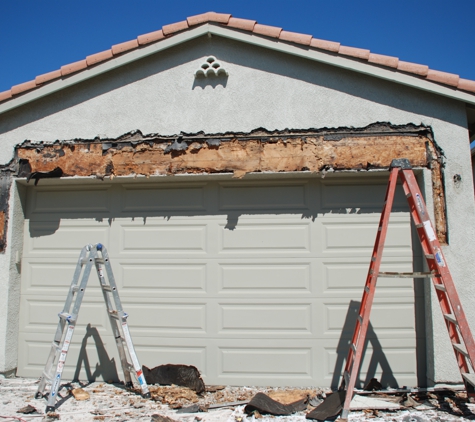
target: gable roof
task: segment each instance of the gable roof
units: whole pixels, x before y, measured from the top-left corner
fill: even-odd
[[[257,36],[260,45],[304,56],[301,52],[317,53],[309,58],[412,86],[453,98],[475,104],[475,81],[461,78],[455,74],[434,70],[425,65],[402,61],[395,57],[372,53],[366,49],[344,46],[337,42],[323,40],[314,38],[310,35],[287,31],[277,27],[260,24],[253,20],[232,17],[230,14],[209,12],[193,16],[183,21],[163,26],[160,30],[139,36],[135,39],[114,45],[110,49],[88,56],[82,60],[62,66],[60,69],[38,76],[33,80],[14,86],[9,90],[0,93],[0,113],[88,78],[160,50],[156,48],[145,52],[150,45],[163,44],[164,49],[208,32],[224,36],[231,37],[229,33],[223,32],[220,28],[233,31],[236,39],[249,42]],[[86,72],[103,64],[137,51],[129,60],[119,60],[115,65],[103,67],[101,71]],[[41,89],[56,81],[69,81],[46,89]],[[299,48],[300,52],[286,50],[284,46],[293,46]],[[166,41],[184,34],[175,43],[166,43]],[[24,95],[35,91],[44,91],[33,96]],[[205,31],[194,30],[207,25]],[[279,44],[280,49],[268,42]],[[73,75],[85,76],[71,79]],[[24,97],[23,101],[12,101]]]

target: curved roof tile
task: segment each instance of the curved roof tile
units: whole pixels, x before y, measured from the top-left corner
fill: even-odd
[[[372,53],[368,50],[340,45],[340,43],[318,39],[308,35],[283,30],[277,27],[259,24],[253,20],[236,18],[224,13],[209,12],[189,17],[183,21],[163,26],[161,30],[141,35],[135,39],[114,45],[108,50],[93,54],[82,60],[62,66],[60,70],[57,70],[38,76],[33,80],[14,86],[9,90],[0,93],[0,102],[7,101],[50,82],[80,71],[112,58],[150,43],[156,42],[193,27],[210,22],[224,26],[276,39],[294,44],[304,45],[315,49],[358,59],[374,65],[392,68],[398,71],[413,75],[420,78],[471,93],[475,93],[475,81],[460,78],[459,75],[444,72],[431,69],[427,66],[409,62],[402,61],[395,57]]]

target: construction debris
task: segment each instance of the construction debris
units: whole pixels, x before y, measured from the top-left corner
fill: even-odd
[[[350,410],[362,410],[366,409],[379,410],[398,410],[403,407],[399,404],[391,401],[387,401],[383,399],[365,396],[355,395],[352,400],[350,406]]]
[[[85,400],[89,400],[90,396],[90,395],[88,392],[81,388],[71,389],[71,394],[73,395],[76,400],[81,401]]]
[[[338,394],[331,393],[329,389],[309,388],[235,387],[227,386],[212,392],[206,391],[199,395],[189,388],[174,386],[149,386],[154,400],[145,399],[119,384],[108,384],[101,381],[86,385],[73,382],[62,387],[59,391],[65,399],[60,403],[56,412],[43,420],[52,422],[60,415],[61,422],[90,422],[94,420],[117,422],[125,420],[151,422],[207,422],[236,421],[247,422],[259,419],[259,422],[304,422],[307,413],[311,412],[320,399],[326,395],[338,398]],[[368,392],[358,391],[358,396],[364,396],[363,410],[357,410],[352,402],[350,417],[350,422],[360,422],[374,420],[390,420],[396,422],[415,422],[454,421],[475,419],[475,405],[467,402],[466,393],[455,388],[419,389],[406,388],[381,392]],[[40,421],[43,408],[44,399],[34,400],[34,394],[38,380],[17,378],[7,379],[0,377],[0,416],[18,420],[20,415],[16,413],[18,409],[28,406],[40,409],[40,414],[30,414]],[[310,397],[305,409],[286,416],[277,416],[263,413],[255,409],[250,416],[244,412],[245,406],[259,393],[286,403],[290,402],[295,398],[306,397],[308,391]],[[68,388],[77,389],[81,388],[90,394],[90,399],[85,401],[74,400],[72,395],[67,395]],[[381,401],[386,408],[396,404],[400,408],[391,410],[376,409],[382,407]],[[365,398],[379,399],[376,403]],[[173,407],[180,405],[181,413]],[[197,413],[188,413],[194,409],[198,409]],[[172,407],[166,402],[175,402]],[[28,417],[21,415],[26,421]]]
[[[346,391],[339,391],[328,395],[322,403],[313,410],[306,415],[306,419],[314,419],[318,420],[323,421],[333,418],[340,414],[342,410],[344,401],[346,396]]]
[[[28,405],[19,409],[18,409],[16,413],[28,414],[37,413],[37,409],[34,407],[28,404]]]
[[[197,368],[193,366],[183,365],[176,365],[169,364],[165,365],[161,365],[151,369],[145,366],[142,367],[147,384],[173,385],[177,385],[190,388],[199,394],[205,391],[205,385]]]
[[[301,411],[305,410],[307,407],[307,397],[293,403],[287,404],[283,404],[271,398],[267,395],[263,393],[257,393],[245,408],[244,411],[245,413],[250,414],[257,410],[261,414],[267,414],[279,416],[288,415]]]

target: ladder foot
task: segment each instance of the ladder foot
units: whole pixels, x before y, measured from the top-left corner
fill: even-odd
[[[37,392],[35,395],[35,399],[39,399],[43,398],[43,394],[41,392]]]
[[[125,386],[127,389],[133,389],[134,385],[133,386],[133,382],[130,381],[126,383]]]
[[[149,392],[146,393],[141,396],[146,399],[150,399],[151,397],[151,393]]]
[[[53,406],[47,406],[45,412],[46,414],[52,412],[54,413],[56,410],[57,409]]]

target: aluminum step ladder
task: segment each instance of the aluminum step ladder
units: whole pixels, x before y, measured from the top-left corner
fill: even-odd
[[[466,388],[468,398],[475,399],[475,372],[474,368],[475,358],[475,343],[452,278],[440,245],[429,217],[427,209],[410,164],[407,159],[392,160],[390,168],[390,175],[383,209],[380,220],[377,234],[355,327],[354,333],[351,341],[341,383],[340,390],[347,390],[342,412],[341,419],[347,419],[357,376],[359,372],[378,276],[388,277],[431,278],[435,289],[462,378]],[[409,273],[379,272],[398,176],[399,177],[409,205],[410,211],[427,263],[429,272]]]
[[[81,251],[63,310],[59,315],[59,322],[49,355],[35,396],[36,400],[47,396],[46,413],[54,412],[64,366],[83,298],[92,268],[95,267],[99,280],[112,329],[118,350],[127,388],[133,387],[133,379],[137,380],[141,388],[142,396],[150,399],[150,394],[139,362],[135,352],[127,322],[128,315],[123,310],[112,270],[107,250],[101,243],[93,245],[86,245]]]

